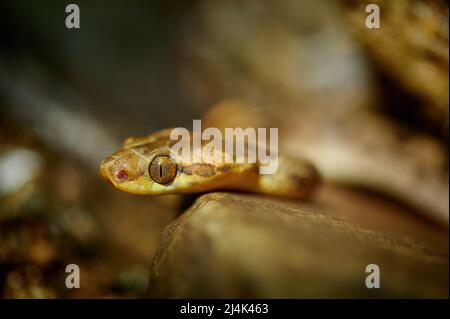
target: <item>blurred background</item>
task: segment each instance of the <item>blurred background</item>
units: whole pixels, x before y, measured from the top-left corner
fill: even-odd
[[[365,28],[365,2],[356,0],[326,1],[192,1],[75,1],[80,8],[81,25],[80,29],[66,29],[65,24],[67,1],[0,0],[0,296],[7,298],[144,297],[153,258],[158,248],[162,231],[180,212],[183,199],[177,196],[139,197],[120,193],[104,183],[97,174],[100,161],[118,148],[127,136],[149,134],[159,129],[178,126],[190,128],[194,119],[202,118],[204,127],[278,127],[280,131],[280,149],[286,153],[309,158],[319,167],[328,184],[379,197],[402,208],[397,210],[402,231],[448,254],[448,3],[444,1],[373,1],[381,7],[381,29]],[[368,220],[381,231],[398,232],[388,214],[381,213],[370,217],[344,216],[363,224]],[[65,264],[76,263],[83,269],[82,288],[68,290],[65,286]],[[346,201],[347,195],[326,190],[335,201]]]

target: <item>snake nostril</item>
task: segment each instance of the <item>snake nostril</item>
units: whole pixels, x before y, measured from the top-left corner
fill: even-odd
[[[123,182],[127,180],[128,180],[128,172],[126,170],[122,169],[117,172],[116,177],[119,182]]]

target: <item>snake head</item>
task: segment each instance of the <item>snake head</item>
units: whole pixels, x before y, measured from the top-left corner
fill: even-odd
[[[137,143],[138,139],[134,138],[132,144],[128,143],[125,147],[109,156],[101,162],[100,169],[100,175],[117,189],[128,193],[146,195],[155,195],[179,193],[192,193],[205,191],[220,188],[229,183],[234,179],[229,176],[232,172],[232,165],[224,164],[216,164],[184,162],[172,153],[167,138],[149,142],[143,138],[141,143]],[[243,176],[243,174],[238,173],[237,176]],[[241,185],[243,179],[239,178]]]
[[[142,175],[141,160],[139,156],[130,150],[121,150],[109,156],[101,162],[100,169],[100,174],[105,180],[109,182],[115,187],[121,190],[132,192],[132,184]]]
[[[163,130],[146,137],[135,137],[127,139],[121,149],[103,160],[100,166],[100,175],[117,189],[129,193],[147,195],[155,195],[179,193],[192,193],[203,192],[218,189],[231,189],[237,186],[242,188],[248,183],[252,184],[256,173],[256,166],[252,164],[237,164],[221,162],[211,163],[203,159],[197,162],[178,156],[173,149],[174,141],[170,140],[170,130]],[[199,151],[196,148],[193,152]]]
[[[131,147],[120,150],[111,155],[102,161],[100,167],[100,174],[104,179],[112,184],[116,188],[123,191],[135,194],[159,194],[167,192],[174,179],[177,174],[177,165],[167,152],[161,152],[161,147],[158,148],[159,152],[152,152],[152,144],[143,144],[135,147]]]

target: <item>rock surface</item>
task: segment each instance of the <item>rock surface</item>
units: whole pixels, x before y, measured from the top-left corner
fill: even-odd
[[[195,204],[166,229],[152,268],[148,293],[148,297],[177,298],[239,298],[243,298],[364,297],[448,297],[448,232],[405,215],[402,209],[373,197],[326,187],[315,202],[301,203],[251,195],[224,193],[213,193],[201,196]],[[380,289],[368,289],[365,284],[367,274],[365,270],[368,264],[377,264],[380,269]]]

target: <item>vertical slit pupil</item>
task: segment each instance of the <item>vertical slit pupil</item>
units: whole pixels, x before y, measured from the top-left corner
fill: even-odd
[[[176,173],[176,165],[166,156],[159,156],[152,161],[148,169],[150,177],[152,180],[158,183],[163,184],[167,183],[175,177]]]

